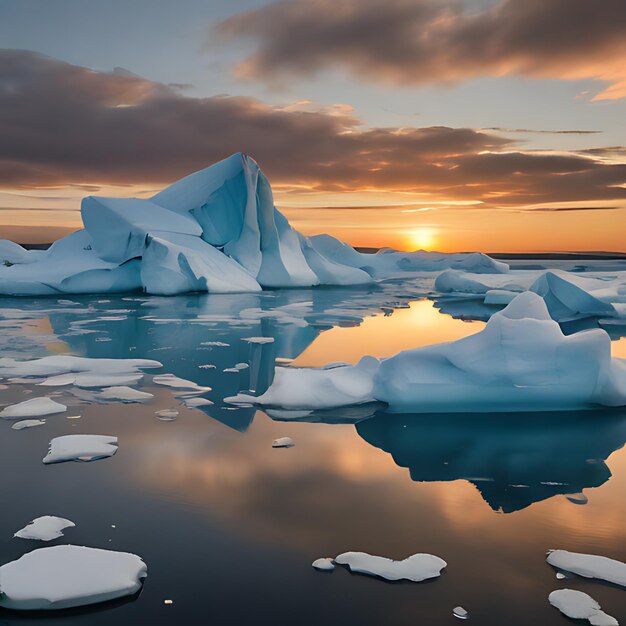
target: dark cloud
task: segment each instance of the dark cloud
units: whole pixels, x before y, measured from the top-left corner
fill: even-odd
[[[178,91],[120,70],[111,73],[97,72],[26,51],[0,50],[0,188],[39,188],[63,185],[132,185],[161,186],[237,151],[249,152],[257,159],[274,184],[326,191],[390,190],[432,193],[432,200],[481,200],[485,206],[514,206],[552,202],[587,201],[614,201],[626,198],[626,165],[604,163],[587,154],[533,153],[512,150],[516,144],[509,139],[473,129],[438,127],[414,128],[365,128],[346,107],[300,110],[296,107],[271,107],[255,99],[242,97],[188,98]]]
[[[608,81],[611,85],[596,98],[626,97],[626,1],[617,0],[504,0],[477,11],[468,9],[462,0],[278,0],[266,6],[234,15],[218,24],[212,34],[228,38],[250,37],[258,43],[255,52],[237,67],[239,75],[274,80],[280,75],[298,76],[327,68],[342,67],[367,80],[380,80],[401,85],[453,81],[480,76],[498,76],[513,74],[566,79],[596,78]]]

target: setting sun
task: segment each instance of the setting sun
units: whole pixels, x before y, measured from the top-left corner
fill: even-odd
[[[409,243],[411,248],[425,250],[431,250],[436,246],[437,242],[436,232],[432,229],[426,228],[420,228],[410,231],[408,234]]]

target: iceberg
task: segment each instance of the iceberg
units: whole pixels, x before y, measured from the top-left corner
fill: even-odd
[[[11,562],[0,566],[0,607],[17,610],[54,610],[89,605],[135,594],[140,589],[147,574],[147,567],[141,558],[133,554],[73,545],[61,545],[34,550]]]
[[[600,329],[588,330],[565,336],[557,322],[553,320],[543,299],[532,291],[520,293],[506,308],[492,316],[483,330],[460,340],[408,350],[386,359],[364,358],[356,365],[309,369],[277,368],[274,381],[264,393],[257,397],[246,394],[225,398],[227,402],[256,404],[285,409],[312,409],[331,408],[374,401],[386,403],[390,412],[402,413],[547,411],[591,408],[599,406],[614,407],[626,405],[626,361],[611,357],[610,335]]]
[[[554,567],[583,577],[601,580],[624,587],[626,587],[626,563],[621,562],[604,556],[570,552],[565,550],[555,550],[548,553],[547,562]]]
[[[549,602],[563,614],[570,618],[580,620],[588,620],[592,626],[619,626],[618,620],[602,611],[600,605],[591,597],[587,594],[577,590],[565,589],[561,589],[552,592],[549,596]]]
[[[55,242],[47,251],[28,251],[13,242],[0,239],[0,294],[22,296],[89,293],[116,293],[140,290],[157,295],[171,295],[190,292],[234,293],[259,291],[263,288],[308,287],[319,285],[366,285],[378,278],[392,277],[410,272],[435,271],[451,268],[479,273],[507,273],[509,266],[479,253],[446,255],[442,253],[386,251],[376,254],[364,254],[328,235],[307,237],[295,230],[284,215],[276,209],[270,184],[256,162],[248,155],[237,153],[225,159],[175,182],[149,199],[88,196],[80,203],[83,229]]]
[[[63,531],[67,528],[75,527],[74,522],[63,518],[48,515],[42,517],[36,518],[23,528],[15,533],[13,537],[24,539],[47,541],[59,538],[63,536]]]

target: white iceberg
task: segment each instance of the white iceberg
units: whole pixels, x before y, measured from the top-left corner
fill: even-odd
[[[56,242],[46,251],[27,251],[12,242],[0,241],[0,294],[21,295],[122,292],[142,289],[150,294],[169,295],[193,291],[205,291],[221,293],[257,291],[264,287],[309,287],[317,285],[361,285],[373,282],[372,277],[391,277],[417,271],[439,271],[451,267],[479,273],[503,273],[509,270],[507,265],[479,253],[446,255],[442,253],[385,251],[375,255],[362,254],[330,236],[306,237],[296,231],[275,207],[269,182],[253,159],[243,153],[237,153],[222,161],[179,180],[149,199],[90,197],[83,198],[81,211],[84,228]]]
[[[621,562],[607,557],[581,553],[576,553],[563,550],[554,550],[549,553],[547,557],[547,562],[554,567],[583,577],[603,580],[607,582],[626,587],[626,563]]]
[[[565,589],[561,589],[552,592],[549,596],[549,603],[569,618],[583,620],[588,620],[592,626],[619,626],[618,620],[602,611],[600,605],[591,597],[585,593],[577,590]]]
[[[5,407],[0,413],[0,417],[11,419],[51,415],[61,413],[67,411],[67,406],[57,402],[48,397],[39,397],[30,399],[16,404]]]
[[[141,588],[143,580],[147,575],[147,567],[140,557],[133,554],[71,545],[63,545],[38,549],[24,555],[19,559],[0,566],[0,606],[8,609],[25,610],[55,610],[94,604],[134,594]]]
[[[45,425],[47,421],[39,419],[22,420],[13,423],[11,428],[14,430],[22,430]]]
[[[330,368],[276,368],[273,384],[259,397],[243,394],[225,398],[225,401],[234,404],[249,403],[280,407],[286,409],[322,409],[368,402],[373,400],[374,377],[379,367],[379,360],[373,357],[365,357],[356,364]]]
[[[109,401],[119,401],[129,403],[136,403],[149,401],[154,397],[151,393],[140,391],[127,386],[113,386],[102,390],[98,395],[98,399]]]
[[[347,565],[352,572],[381,577],[391,581],[406,580],[417,582],[439,577],[442,569],[448,564],[442,559],[434,555],[419,553],[400,561],[396,561],[385,557],[375,556],[362,552],[346,552],[335,557],[334,562],[341,565]]]
[[[319,558],[312,562],[312,567],[320,571],[332,571],[335,569],[335,565],[333,559],[325,557],[323,558]]]
[[[37,518],[32,521],[26,526],[14,534],[14,537],[25,539],[45,541],[50,541],[63,536],[63,532],[66,528],[75,527],[75,523],[67,519],[48,515]]]
[[[114,455],[118,449],[118,442],[117,437],[100,435],[65,435],[53,439],[50,443],[49,450],[43,461],[44,464],[50,464],[71,461],[91,461],[106,458]]]

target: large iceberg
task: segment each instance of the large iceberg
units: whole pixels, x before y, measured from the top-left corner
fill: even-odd
[[[492,316],[484,329],[475,334],[456,341],[407,350],[381,361],[366,356],[359,364],[327,369],[288,369],[280,372],[268,390],[261,397],[242,396],[226,399],[234,402],[248,402],[292,409],[317,409],[374,401],[386,402],[389,411],[398,413],[567,410],[604,406],[613,407],[626,405],[626,361],[611,357],[610,337],[601,329],[589,330],[565,336],[558,323],[551,318],[545,302],[538,294],[528,291],[517,296],[506,308]]]
[[[81,211],[84,228],[56,242],[46,251],[28,251],[13,242],[0,240],[0,294],[26,296],[68,293],[94,293],[125,292],[141,289],[150,294],[167,295],[197,291],[222,293],[259,291],[263,288],[308,287],[319,285],[361,285],[407,272],[436,271],[449,268],[480,273],[506,273],[509,266],[478,253],[445,255],[440,253],[384,251],[378,254],[363,254],[330,236],[306,237],[294,229],[274,205],[270,183],[252,158],[238,152],[220,162],[181,179],[149,199],[90,197],[83,198]]]

